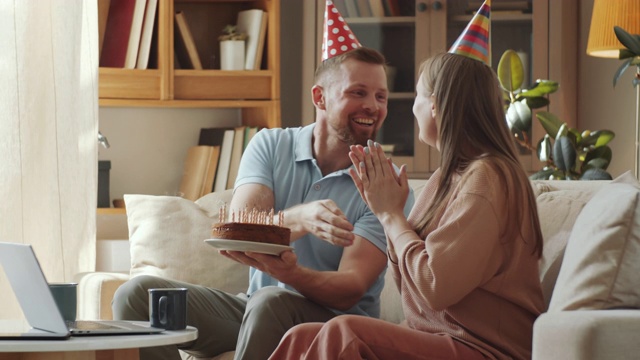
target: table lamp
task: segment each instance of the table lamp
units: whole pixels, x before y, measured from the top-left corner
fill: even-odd
[[[594,57],[615,58],[619,58],[619,51],[625,48],[618,40],[614,32],[614,26],[618,26],[631,34],[640,34],[640,0],[594,0],[594,3],[588,40],[587,49],[587,54]],[[639,153],[640,135],[640,86],[636,86],[635,150],[635,176],[639,179],[639,165],[640,157]],[[637,68],[637,73],[640,74],[640,68]]]

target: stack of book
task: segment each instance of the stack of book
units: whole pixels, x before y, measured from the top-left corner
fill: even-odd
[[[148,67],[155,26],[158,0],[98,0],[99,16],[99,30],[100,66],[131,69],[144,69]]]
[[[195,200],[213,191],[220,191],[233,188],[243,152],[250,140],[258,131],[258,127],[240,126],[233,128],[211,128],[201,129],[198,145],[190,147],[185,158],[184,169],[179,191],[185,199]]]

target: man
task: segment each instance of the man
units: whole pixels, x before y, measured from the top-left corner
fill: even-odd
[[[226,351],[236,350],[235,359],[266,360],[287,330],[297,324],[305,322],[324,322],[342,313],[379,317],[379,300],[387,260],[385,234],[376,217],[362,200],[348,172],[351,162],[348,156],[350,144],[366,144],[367,139],[374,139],[387,114],[387,91],[384,56],[374,50],[360,47],[325,60],[316,71],[316,84],[312,89],[312,98],[317,110],[316,123],[302,128],[264,129],[255,136],[243,154],[230,209],[235,212],[246,207],[284,212],[284,225],[292,230],[291,245],[294,249],[275,256],[253,253],[222,251],[225,256],[250,266],[250,285],[246,296],[237,296],[214,289],[147,276],[134,277],[117,291],[113,304],[114,319],[146,320],[148,315],[147,289],[157,287],[185,287],[189,289],[188,324],[198,328],[199,336],[197,340],[180,348],[197,357],[211,357]],[[179,359],[176,346],[140,350],[141,358]],[[412,194],[404,207],[407,215],[413,203]]]

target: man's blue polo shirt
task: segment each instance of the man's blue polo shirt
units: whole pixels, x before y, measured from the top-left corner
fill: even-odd
[[[348,173],[348,168],[323,176],[313,156],[312,147],[312,135],[315,124],[298,128],[287,128],[263,129],[254,136],[243,154],[235,184],[236,189],[241,185],[252,183],[262,184],[273,190],[275,199],[274,211],[277,212],[304,203],[325,199],[332,199],[354,226],[353,233],[368,240],[386,254],[386,238],[383,228],[376,217],[363,201]],[[332,245],[308,233],[291,244],[300,264],[306,267],[322,271],[334,271],[338,269],[344,247]],[[380,308],[379,296],[384,284],[384,271],[357,305],[345,313],[365,315],[379,317]],[[262,287],[272,285],[296,290],[251,267],[250,276],[249,295]],[[408,215],[414,201],[412,192],[405,206],[405,215]]]

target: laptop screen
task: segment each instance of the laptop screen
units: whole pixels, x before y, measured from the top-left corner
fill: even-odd
[[[69,332],[49,289],[48,283],[43,273],[31,245],[0,242],[0,262],[18,300],[26,319],[31,327],[44,331],[68,336]]]

